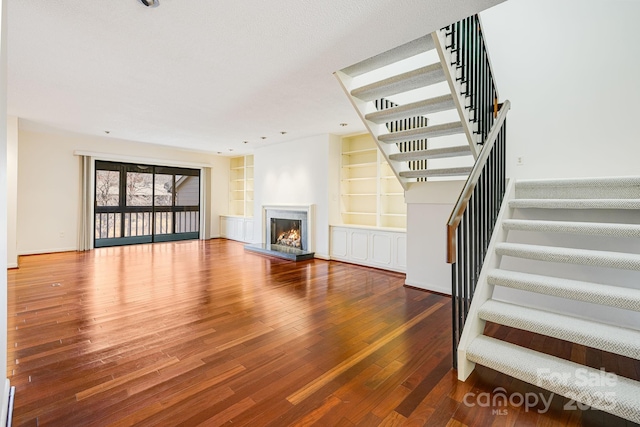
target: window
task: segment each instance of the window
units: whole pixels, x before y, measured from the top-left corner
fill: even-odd
[[[95,200],[94,215],[95,219],[94,240],[95,247],[166,241],[195,239],[199,238],[200,212],[200,171],[195,169],[96,161],[95,184]]]

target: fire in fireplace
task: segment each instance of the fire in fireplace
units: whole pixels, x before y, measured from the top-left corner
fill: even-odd
[[[286,246],[300,249],[304,249],[302,243],[301,220],[282,219],[276,218],[271,218],[271,244]]]
[[[314,221],[314,209],[313,205],[304,206],[278,205],[263,206],[264,231],[262,243],[245,244],[245,249],[250,251],[296,261],[302,261],[314,258],[312,232]]]

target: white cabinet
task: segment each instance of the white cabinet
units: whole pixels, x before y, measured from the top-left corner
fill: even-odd
[[[220,216],[220,229],[221,237],[244,242],[251,243],[253,239],[253,227],[254,223],[253,218],[249,218],[238,216]]]
[[[406,232],[372,227],[344,226],[330,226],[331,242],[331,259],[400,272],[406,272]]]
[[[341,181],[341,216],[343,224],[391,228],[406,229],[406,205],[404,199],[404,191],[392,170],[384,159],[373,139],[369,134],[363,134],[342,138]]]

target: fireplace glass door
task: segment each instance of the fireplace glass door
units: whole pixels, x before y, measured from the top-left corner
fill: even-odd
[[[304,250],[302,242],[301,220],[285,219],[271,218],[271,245],[284,246]]]

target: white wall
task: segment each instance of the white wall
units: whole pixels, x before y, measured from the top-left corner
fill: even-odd
[[[510,0],[481,13],[481,17],[501,100],[509,99],[513,103],[508,119],[508,177],[518,178],[627,175],[639,175],[640,144],[632,126],[640,115],[640,85],[637,81],[640,71],[640,46],[635,23],[640,13],[640,2],[618,0],[610,1],[544,0],[540,1]],[[407,194],[408,211],[407,240],[407,284],[450,294],[450,266],[445,263],[445,225],[454,203],[440,205],[438,196],[423,193],[418,197],[409,190]],[[523,165],[516,166],[517,157],[523,157]]]
[[[17,237],[17,213],[18,169],[18,121],[17,117],[7,117],[7,166],[6,170],[7,176],[7,240],[7,268],[14,268],[18,266]]]
[[[632,175],[639,174],[640,143],[634,126],[640,116],[640,83],[640,46],[636,22],[640,14],[640,2],[625,0],[542,0],[538,1],[510,0],[481,13],[483,23],[501,100],[510,99],[513,105],[508,120],[508,175],[515,178]],[[523,157],[523,166],[515,166],[516,157]]]
[[[342,137],[337,135],[329,135],[329,166],[328,170],[329,208],[328,216],[330,225],[337,225],[342,223],[340,211],[341,181],[340,182],[341,172],[342,144]]]
[[[26,254],[76,250],[79,215],[80,191],[80,157],[73,155],[76,150],[151,159],[166,160],[169,165],[178,162],[200,164],[211,164],[213,179],[224,179],[228,170],[228,161],[212,155],[173,149],[166,147],[110,138],[81,135],[52,130],[48,131],[36,130],[30,124],[24,128],[21,121],[19,133],[18,153],[18,209],[17,246],[19,254]],[[217,205],[227,205],[227,192],[224,193],[224,200],[212,199],[219,196],[219,189],[212,189],[211,205],[216,213],[219,209]],[[219,232],[219,221],[217,217],[210,220],[212,236]]]
[[[230,161],[228,157],[215,156],[211,156],[210,183],[210,219],[209,238],[217,238],[221,236],[220,227],[220,215],[226,215],[228,212],[229,183]]]
[[[415,287],[447,294],[451,294],[451,265],[446,262],[446,225],[463,186],[464,181],[437,181],[435,182],[415,183],[411,185],[405,196],[407,204],[407,253],[406,284]]]
[[[254,153],[254,242],[263,242],[262,205],[315,205],[315,251],[317,257],[329,258],[329,226],[330,196],[329,191],[336,192],[336,184],[330,181],[339,177],[330,176],[330,154],[335,152],[336,137],[325,134],[256,149]]]

